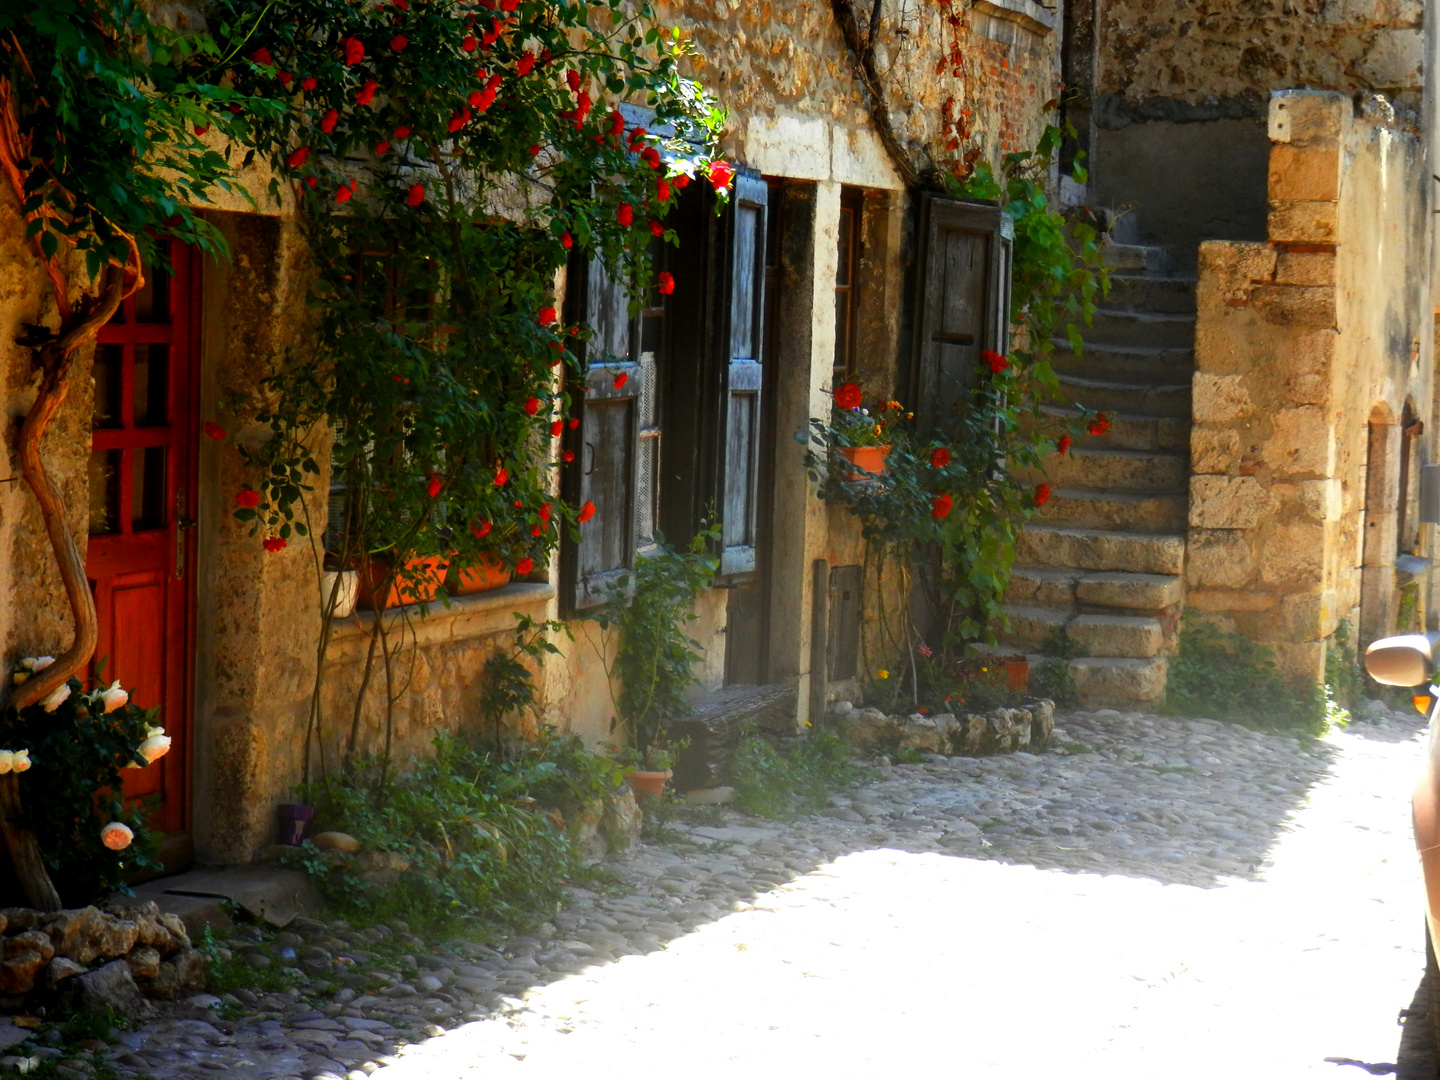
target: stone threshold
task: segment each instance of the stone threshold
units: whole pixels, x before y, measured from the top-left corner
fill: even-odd
[[[516,613],[543,619],[547,607],[556,594],[555,588],[547,583],[517,582],[489,592],[450,598],[448,605],[439,601],[389,609],[385,612],[387,633],[400,634],[419,645],[461,641],[514,630]],[[326,658],[334,659],[367,649],[377,613],[370,611],[357,611],[351,617],[333,622]]]

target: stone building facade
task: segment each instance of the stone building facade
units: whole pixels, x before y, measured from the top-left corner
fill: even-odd
[[[1031,0],[885,0],[871,36],[869,5],[858,13],[863,61],[825,0],[753,5],[677,0],[659,5],[662,23],[678,25],[699,46],[695,72],[731,110],[722,148],[729,160],[766,182],[772,223],[766,266],[774,284],[762,409],[768,467],[755,578],[730,580],[701,598],[692,632],[704,647],[703,686],[762,681],[796,686],[799,724],[830,693],[851,692],[858,668],[831,675],[812,637],[825,580],[815,567],[844,571],[863,562],[854,522],[815,498],[792,434],[826,412],[837,368],[860,375],[876,393],[893,389],[905,353],[914,197],[905,173],[947,169],[973,151],[991,157],[1032,144],[1053,112],[1061,58],[1059,11]],[[45,453],[67,496],[77,536],[93,535],[92,555],[118,521],[125,536],[152,533],[159,566],[150,576],[112,579],[111,639],[118,640],[164,596],[180,597],[180,660],[144,671],[178,689],[164,722],[177,739],[156,789],[174,819],[167,859],[247,862],[273,837],[275,808],[299,782],[318,664],[325,661],[324,708],[348,727],[372,613],[339,623],[320,657],[317,563],[305,544],[268,554],[233,515],[233,492],[253,481],[240,451],[266,437],[250,419],[264,373],[307,334],[307,253],[290,208],[267,203],[264,177],[250,176],[257,207],[235,199],[205,210],[230,244],[228,261],[194,261],[166,295],[188,306],[184,316],[151,294],[96,348],[94,380],[77,388],[49,435]],[[395,631],[408,639],[407,688],[395,707],[395,754],[425,753],[435,732],[479,724],[478,696],[485,659],[511,642],[516,616],[570,617],[560,564],[496,591],[402,612]],[[0,484],[0,629],[6,658],[58,651],[70,638],[63,596],[29,492],[20,484]],[[14,476],[13,435],[36,390],[28,351],[16,344],[23,325],[51,320],[41,267],[22,240],[9,190],[0,195],[0,391],[10,426],[5,474]],[[574,617],[573,638],[536,673],[545,718],[596,743],[609,736],[612,708],[591,620]],[[157,507],[142,448],[107,451],[108,430],[140,428],[145,389],[167,365],[189,379],[169,402],[162,450],[188,477],[188,499]],[[379,747],[379,706],[371,701],[361,715],[362,744]],[[323,475],[308,509],[317,532],[326,514]],[[205,438],[206,422],[224,429],[224,438]],[[134,685],[136,671],[106,670]],[[842,630],[859,636],[858,618]]]

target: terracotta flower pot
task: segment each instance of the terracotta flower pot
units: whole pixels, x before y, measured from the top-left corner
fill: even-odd
[[[502,587],[511,581],[512,570],[499,558],[489,553],[481,553],[472,564],[464,566],[451,562],[447,579],[447,588],[452,595],[467,595],[491,591]]]
[[[445,576],[447,562],[442,556],[408,557],[395,574],[382,596],[376,594],[390,569],[390,561],[373,556],[363,560],[357,568],[359,603],[370,610],[383,610],[390,607],[433,600]]]
[[[354,612],[358,595],[357,573],[353,570],[340,571],[326,570],[321,575],[320,597],[322,612],[329,603],[338,577],[340,582],[333,613],[334,618],[347,618]]]
[[[1009,686],[1012,691],[1022,693],[1026,691],[1028,684],[1029,662],[1024,656],[999,657],[995,663],[1002,670],[1006,673],[1009,681]]]
[[[880,446],[846,447],[839,448],[841,454],[852,467],[845,477],[846,481],[858,481],[871,478],[875,475],[883,474],[886,468],[886,460],[891,449],[890,444]],[[866,470],[863,474],[860,469]]]
[[[673,770],[657,771],[644,771],[636,770],[624,773],[624,778],[638,798],[651,797],[659,797],[663,792],[666,784],[673,775]]]

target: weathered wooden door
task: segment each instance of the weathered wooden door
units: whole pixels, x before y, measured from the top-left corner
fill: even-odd
[[[159,721],[173,739],[171,752],[154,766],[125,772],[125,794],[129,798],[158,800],[149,822],[154,829],[177,834],[188,829],[187,769],[193,677],[192,636],[197,375],[197,260],[187,248],[172,245],[170,273],[148,269],[146,284],[99,334],[93,369],[95,391],[89,469],[89,537],[87,568],[99,615],[99,642],[91,670],[97,682],[119,679],[140,707],[160,707]]]

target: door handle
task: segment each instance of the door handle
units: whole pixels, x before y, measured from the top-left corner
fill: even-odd
[[[185,551],[186,539],[185,535],[186,531],[197,527],[197,520],[185,518],[186,503],[185,494],[183,490],[176,492],[175,536],[176,540],[174,576],[176,580],[183,580],[186,567]]]

